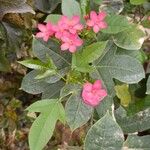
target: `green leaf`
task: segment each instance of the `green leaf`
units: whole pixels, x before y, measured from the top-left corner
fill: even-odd
[[[67,84],[61,89],[60,96],[60,97],[64,98],[65,97],[71,94],[72,94],[76,95],[79,89],[80,90],[81,90],[81,86],[78,84]]]
[[[150,100],[150,95],[148,95],[143,98],[138,98],[134,97],[134,103],[132,100],[132,104],[131,102],[127,108],[126,107],[127,115],[129,115],[130,116],[135,114],[146,109],[150,107],[150,102],[149,98]]]
[[[42,99],[41,101],[37,101],[31,105],[27,108],[26,109],[27,111],[32,112],[43,112],[41,113],[45,112],[49,112],[52,104],[53,105],[59,100],[57,99]]]
[[[70,88],[70,92],[68,88],[71,87],[67,85],[66,90],[66,94],[64,94],[62,95],[67,95],[67,93],[72,93],[72,94],[68,100],[65,106],[66,117],[68,124],[70,127],[72,131],[73,131],[79,127],[80,127],[86,123],[87,123],[91,116],[93,112],[93,108],[89,106],[84,103],[81,97],[81,86],[80,88],[76,88],[79,86],[74,86],[74,85]]]
[[[63,87],[65,83],[63,83],[65,82],[61,80],[52,84],[48,84],[50,85],[46,88],[45,89],[42,94],[42,99],[45,99],[50,98],[48,99],[53,98],[58,98],[60,93],[61,88]]]
[[[115,88],[116,94],[117,96],[120,100],[121,105],[125,107],[127,107],[131,101],[131,95],[129,91],[129,85],[127,84],[124,84],[120,85],[116,85]]]
[[[62,52],[60,49],[60,45],[56,42],[52,40],[50,40],[47,42],[41,41],[43,40],[35,39],[34,37],[32,45],[33,49],[33,51],[36,57],[40,59],[42,61],[46,61],[48,56],[49,57],[50,57],[54,63],[57,67],[59,69],[61,69],[65,67],[70,65],[71,59],[71,54],[67,52]]]
[[[40,111],[42,112],[36,119],[32,125],[32,126],[29,133],[29,146],[31,150],[42,150],[52,136],[53,132],[55,128],[56,121],[59,119],[64,122],[64,109],[61,103],[56,100],[43,100],[39,102],[36,102],[36,104],[32,104],[29,108],[30,111]],[[40,103],[42,107],[42,108],[39,107]],[[44,109],[45,106],[45,111]]]
[[[53,108],[52,108],[51,112],[47,112],[43,114],[42,114],[35,120],[30,129],[29,136],[29,144],[30,150],[42,150],[44,147],[48,142],[51,137],[52,137],[54,129],[55,129],[55,125],[57,120],[57,111],[55,107]]]
[[[34,70],[30,72],[23,78],[21,86],[21,89],[29,93],[33,94],[37,94],[41,93],[46,90],[46,88],[50,85],[42,80],[38,80],[34,78],[38,75],[38,72],[35,70]]]
[[[146,94],[150,94],[150,75],[147,81],[147,89]]]
[[[148,0],[130,0],[130,3],[134,5],[140,5],[146,2]]]
[[[80,0],[80,4],[82,13],[82,16],[85,16],[89,13],[90,9],[90,0]]]
[[[135,50],[137,51],[123,49],[118,47],[116,54],[121,55],[128,55],[132,57],[137,59],[137,60],[143,64],[146,60],[147,62],[148,57],[144,51],[142,50]]]
[[[140,28],[135,25],[130,25],[132,26],[122,32],[118,33],[119,34],[114,35],[113,39],[115,44],[119,47],[124,48],[122,49],[133,50],[137,50],[141,48],[145,38],[145,34]]]
[[[65,15],[69,17],[71,17],[75,15],[81,16],[81,9],[79,3],[75,0],[62,0],[62,6],[61,7],[63,15]]]
[[[58,24],[57,23],[61,17],[62,15],[55,14],[51,14],[47,16],[45,20],[45,22],[50,22],[54,24]]]
[[[116,47],[110,46],[110,44],[109,44],[101,58],[96,62],[95,67],[95,72],[94,72],[97,79],[102,79],[109,95],[111,95],[114,90],[114,87],[113,78],[117,79],[122,82],[128,83],[129,84],[138,82],[145,77],[145,75],[143,67],[137,60],[129,56],[125,55],[116,55]]]
[[[43,70],[39,72],[37,76],[34,78],[39,80],[40,79],[42,79],[56,74],[56,70],[52,69],[46,69],[48,70]]]
[[[18,61],[19,63],[29,68],[37,70],[40,70],[49,68],[49,64],[46,64],[41,61],[37,59],[27,59],[29,60]]]
[[[107,112],[112,110],[111,106],[113,105],[113,97],[112,96],[108,96],[104,98],[101,102],[96,108],[96,110],[99,116],[99,118],[102,118]]]
[[[73,56],[72,67],[79,71],[83,72],[87,72],[90,71],[91,67],[90,65],[89,67],[89,63],[91,63],[100,57],[104,50],[106,46],[107,42],[98,42],[94,43],[84,48],[82,52],[75,53]]]
[[[115,114],[116,120],[123,130],[126,135],[128,133],[141,132],[145,130],[150,129],[150,114],[149,116],[150,112],[150,108],[148,108],[135,114],[136,115],[128,116],[127,117],[127,112],[121,107],[119,107],[115,112]]]
[[[149,150],[150,148],[149,141],[150,143],[150,135],[142,136],[133,135],[129,135],[127,138],[127,139],[124,144],[124,149],[123,150],[127,149],[130,150]]]
[[[5,14],[10,13],[25,13],[30,12],[34,14],[35,13],[31,7],[27,4],[26,5],[26,0],[12,0],[14,1],[10,0],[0,0],[0,5],[1,3],[0,8],[0,20],[2,19]]]
[[[58,81],[68,73],[69,69],[70,68],[66,67],[62,69],[57,71],[56,69],[56,74],[49,77],[45,78],[45,82],[50,83],[54,83]]]
[[[92,0],[95,2],[93,3],[100,4],[102,3],[102,0]]]
[[[115,15],[110,15],[106,17],[106,21],[108,25],[109,26],[105,29],[101,30],[102,32],[111,34],[115,34],[119,32],[123,31],[130,27],[130,26],[127,19],[123,16]]]
[[[62,104],[60,103],[59,102],[58,108],[58,112],[59,116],[58,114],[59,118],[58,118],[64,125],[66,123],[66,119],[65,110]]]
[[[104,117],[99,120],[92,126],[88,132],[86,137],[84,146],[85,150],[98,150],[102,149],[113,150],[121,150],[122,146],[123,146],[124,136],[122,131],[118,124],[115,122],[109,113],[107,113]]]
[[[47,13],[52,13],[61,2],[61,0],[35,0],[35,7],[41,11]]]

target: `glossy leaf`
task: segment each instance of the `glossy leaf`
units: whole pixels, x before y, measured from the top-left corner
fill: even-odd
[[[119,32],[123,31],[130,27],[130,26],[127,19],[123,16],[117,15],[110,15],[106,17],[106,21],[108,25],[108,27],[106,29],[102,30],[101,31],[105,33],[114,34],[115,34]]]
[[[81,16],[81,9],[79,3],[75,0],[62,0],[62,6],[61,7],[63,15],[65,15],[69,17],[71,17],[75,15]]]
[[[127,150],[134,150],[132,149],[137,150],[149,150],[150,148],[149,141],[150,143],[150,135],[142,136],[133,135],[129,135],[127,138],[127,140],[125,141],[123,150],[129,149]]]
[[[104,50],[106,46],[107,42],[98,42],[94,43],[84,48],[82,52],[79,52],[73,55],[72,67],[79,71],[83,72],[87,72],[92,68],[89,65],[89,63],[91,63],[100,57]]]
[[[122,49],[133,50],[137,50],[141,48],[144,41],[145,35],[145,33],[138,27],[134,25],[132,25],[132,26],[122,32],[119,33],[114,36],[114,43],[119,47],[124,48]]]
[[[86,150],[98,150],[102,149],[113,150],[121,150],[122,146],[123,146],[124,136],[122,131],[118,124],[115,122],[109,113],[106,113],[106,115],[95,123],[90,129],[87,134],[85,141],[84,148]]]

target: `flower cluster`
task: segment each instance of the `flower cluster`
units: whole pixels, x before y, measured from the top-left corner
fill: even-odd
[[[98,15],[95,11],[91,11],[90,15],[90,19],[88,19],[86,24],[90,27],[93,27],[93,31],[96,33],[97,33],[102,29],[103,29],[107,28],[107,24],[104,20],[106,16],[106,13],[104,12],[99,12]]]
[[[41,31],[36,34],[37,39],[38,38],[43,38],[43,40],[47,42],[50,37],[54,36],[62,42],[61,49],[62,51],[68,50],[72,53],[74,53],[76,51],[77,47],[81,46],[83,43],[83,41],[79,38],[78,33],[80,31],[83,29],[83,25],[81,24],[80,23],[80,17],[78,16],[74,16],[70,19],[66,16],[62,16],[58,22],[58,24],[56,25],[52,25],[49,21],[46,25],[40,24],[38,25],[38,29]]]
[[[68,50],[72,53],[74,53],[77,49],[77,47],[79,47],[83,44],[83,40],[78,36],[78,33],[81,32],[84,27],[80,22],[80,17],[78,16],[73,16],[71,19],[66,16],[62,16],[58,22],[57,25],[54,25],[49,22],[46,25],[42,24],[38,24],[38,29],[41,31],[36,34],[37,39],[38,38],[43,38],[43,40],[47,42],[50,37],[54,36],[61,41],[61,50],[63,51]],[[98,15],[95,11],[91,11],[89,16],[87,17],[86,21],[86,25],[91,28],[93,28],[93,30],[96,34],[97,33],[102,29],[103,29],[107,28],[107,24],[104,20],[106,16],[106,13],[104,12],[99,12]]]
[[[107,95],[107,91],[106,90],[102,88],[102,84],[100,80],[96,80],[94,83],[94,84],[88,82],[83,85],[82,97],[84,102],[89,105],[94,107],[98,105]]]

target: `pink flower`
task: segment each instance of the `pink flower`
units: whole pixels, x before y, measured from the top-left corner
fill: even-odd
[[[36,36],[38,38],[43,38],[43,40],[47,42],[50,37],[53,36],[54,33],[53,26],[49,21],[46,25],[42,24],[38,24],[38,29],[41,31],[37,33]]]
[[[104,20],[106,16],[106,13],[104,12],[99,12],[98,15],[95,11],[91,11],[90,14],[90,18],[91,19],[87,20],[86,24],[90,27],[93,27],[93,31],[96,33],[97,33],[102,29],[103,29],[107,28],[107,24]]]
[[[66,51],[64,50],[68,50],[72,53],[74,53],[76,51],[77,47],[81,46],[83,43],[83,41],[78,37],[79,36],[75,34],[65,33],[65,34],[61,39],[63,43],[61,46],[61,50]]]
[[[64,21],[66,24],[67,28],[70,33],[75,34],[78,32],[76,31],[81,31],[83,29],[83,25],[81,24],[80,23],[80,17],[78,16],[73,16],[71,19],[71,20],[66,17],[64,17]]]
[[[104,89],[102,89],[102,84],[100,80],[97,80],[93,83],[95,84],[92,84],[88,82],[83,85],[82,97],[84,102],[89,105],[95,107],[93,106],[97,106],[104,98],[105,97],[107,96],[107,91]]]
[[[69,32],[73,34],[77,34],[77,31],[81,31],[83,29],[83,25],[81,24],[80,23],[80,17],[78,16],[74,16],[70,19],[66,16],[62,16],[58,23],[59,24],[53,27],[53,28],[55,31],[56,32],[55,35],[56,38],[60,39],[64,36],[64,32]]]

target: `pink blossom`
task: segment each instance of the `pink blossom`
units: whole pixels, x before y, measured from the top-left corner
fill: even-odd
[[[64,36],[64,32],[68,32],[72,34],[77,34],[77,32],[82,30],[83,29],[83,25],[81,24],[80,23],[80,17],[78,16],[74,16],[70,19],[66,16],[62,16],[57,25],[52,28],[55,30],[55,33],[56,31],[55,36],[56,38],[60,39]]]
[[[36,36],[38,38],[43,38],[43,40],[47,42],[50,37],[53,36],[54,33],[53,26],[49,21],[46,25],[42,24],[38,24],[38,29],[41,31],[37,33]]]
[[[68,50],[72,53],[74,53],[76,51],[77,47],[81,46],[83,43],[83,41],[77,36],[79,35],[74,34],[66,33],[61,39],[63,43],[61,46],[61,50],[66,51],[64,50]]]
[[[80,23],[80,17],[78,16],[74,16],[70,19],[69,19],[66,17],[64,17],[64,20],[67,26],[68,31],[73,34],[76,34],[78,32],[76,31],[81,31],[83,29],[83,25],[81,24]]]
[[[94,83],[94,84],[88,82],[83,85],[82,97],[84,102],[89,105],[95,107],[93,106],[97,106],[104,98],[105,97],[107,96],[107,92],[106,90],[102,88],[102,84],[100,80],[96,80]]]
[[[104,12],[99,12],[98,15],[95,11],[91,11],[90,14],[90,19],[88,19],[86,23],[89,27],[93,27],[93,31],[96,33],[97,33],[102,29],[103,29],[107,28],[107,24],[104,19],[105,19],[106,15],[106,13]]]

